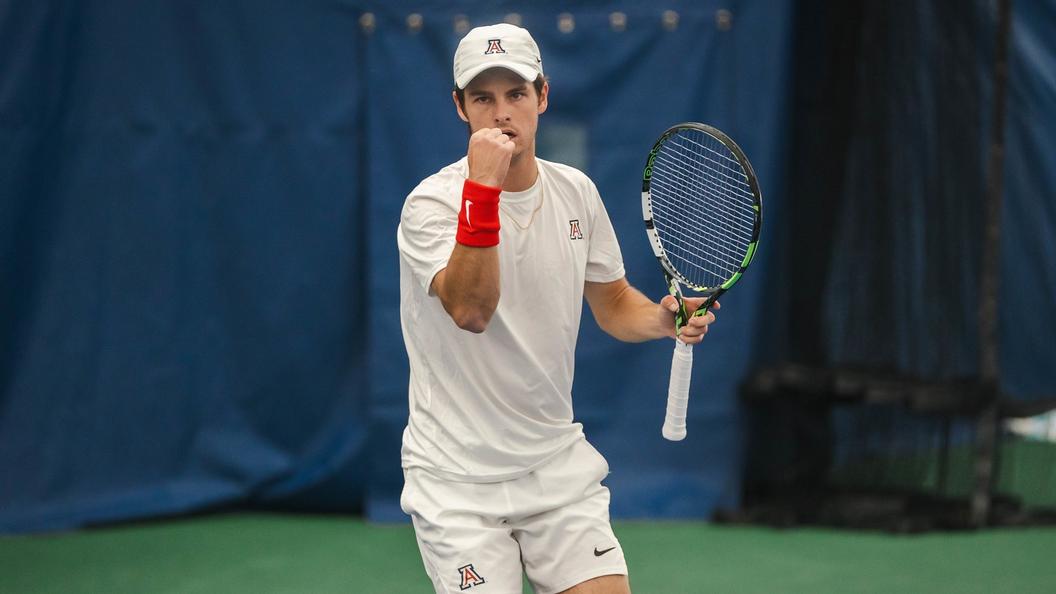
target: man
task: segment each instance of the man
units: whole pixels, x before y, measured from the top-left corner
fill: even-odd
[[[454,56],[454,107],[471,132],[466,156],[424,180],[407,198],[397,233],[400,255],[402,328],[410,363],[410,416],[403,440],[402,462],[406,479],[400,505],[412,518],[423,562],[437,592],[521,592],[522,569],[537,593],[629,593],[625,559],[608,521],[609,492],[600,482],[609,473],[606,461],[584,438],[581,424],[573,422],[571,392],[575,348],[584,296],[601,328],[622,341],[640,341],[674,336],[674,298],[654,303],[628,284],[615,234],[596,187],[581,171],[535,157],[537,118],[548,109],[548,90],[538,48],[527,30],[506,24],[475,28],[462,39]],[[699,344],[715,314],[690,319],[680,338],[687,343]],[[690,311],[702,300],[686,299]]]

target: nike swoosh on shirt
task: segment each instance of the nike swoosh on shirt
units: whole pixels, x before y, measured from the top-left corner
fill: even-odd
[[[599,551],[595,546],[594,553],[595,557],[599,557],[615,549],[617,547],[612,547]]]

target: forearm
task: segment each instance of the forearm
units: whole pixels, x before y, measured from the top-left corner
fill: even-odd
[[[454,247],[446,269],[436,275],[433,286],[445,309],[459,328],[479,334],[485,330],[498,304],[500,290],[499,281],[498,247],[500,226],[499,215],[499,203],[501,188],[509,167],[514,147],[509,137],[496,128],[483,128],[471,135],[467,156],[469,172],[463,186]]]
[[[498,304],[500,294],[499,283],[498,247],[471,247],[456,243],[446,268],[439,273],[434,280],[434,290],[448,313],[460,328],[476,333],[483,332],[491,318]]]
[[[604,331],[619,340],[627,342],[638,342],[674,336],[673,316],[628,283],[624,282],[620,286],[609,291],[593,290],[588,286],[588,299],[597,322]]]

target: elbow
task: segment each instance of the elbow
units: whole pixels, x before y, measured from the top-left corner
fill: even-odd
[[[483,333],[489,321],[482,316],[466,316],[455,320],[456,325],[461,329],[476,334]]]
[[[462,295],[447,295],[440,291],[440,298],[443,308],[458,328],[475,334],[479,334],[485,331],[497,307],[499,299],[498,290],[491,294],[466,296]]]
[[[494,312],[494,309],[488,310],[477,308],[468,308],[451,314],[452,319],[460,329],[477,334],[484,332]]]
[[[449,310],[449,314],[454,322],[460,329],[477,334],[481,333],[485,331],[496,309],[498,301],[495,299],[486,303],[456,307]]]

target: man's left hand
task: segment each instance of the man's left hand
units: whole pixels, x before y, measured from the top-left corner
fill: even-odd
[[[707,300],[703,298],[691,298],[687,297],[683,299],[689,317],[678,338],[686,344],[699,344],[708,331],[708,327],[716,320],[715,313],[722,307],[718,301],[712,304],[710,312],[700,316],[692,315]],[[668,334],[671,338],[675,338],[675,315],[678,310],[677,301],[673,296],[667,295],[660,302],[660,307],[668,330]]]

